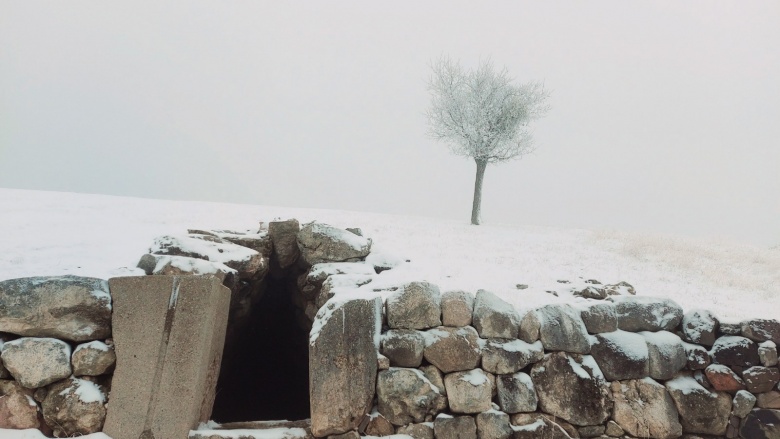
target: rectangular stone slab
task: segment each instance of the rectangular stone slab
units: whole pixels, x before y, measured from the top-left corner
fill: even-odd
[[[212,276],[139,276],[109,279],[109,286],[113,301],[112,327],[117,361],[109,397],[108,412],[103,431],[114,439],[186,439],[190,430],[210,416],[214,400],[216,383],[219,373],[231,292]]]

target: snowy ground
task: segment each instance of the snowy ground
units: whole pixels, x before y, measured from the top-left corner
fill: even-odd
[[[672,298],[686,309],[707,308],[728,322],[751,317],[780,318],[780,249],[762,249],[740,243],[622,232],[490,224],[475,227],[459,221],[353,212],[198,202],[168,201],[52,192],[0,189],[0,280],[26,276],[72,274],[104,278],[141,273],[135,266],[157,235],[186,232],[186,228],[257,229],[259,221],[296,218],[303,222],[316,220],[341,227],[359,227],[374,240],[375,251],[410,261],[380,275],[379,283],[393,284],[411,280],[427,280],[438,284],[442,289],[491,290],[522,309],[550,301],[577,300],[567,292],[587,279],[596,279],[606,284],[624,280],[635,286],[638,294]],[[527,284],[528,289],[518,290],[516,284]],[[572,284],[561,284],[557,280],[570,280]],[[558,292],[559,298],[549,294],[548,290]]]

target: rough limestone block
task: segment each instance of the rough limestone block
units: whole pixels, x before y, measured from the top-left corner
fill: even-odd
[[[42,338],[24,337],[4,344],[1,357],[5,366],[13,377],[23,386],[30,389],[42,387],[67,377],[72,373],[70,360],[71,350],[69,345],[63,341],[51,338]]]
[[[469,326],[458,328],[446,327],[442,326],[425,332],[426,344],[424,351],[425,359],[444,373],[473,369],[479,365],[481,356],[480,338],[475,329]]]
[[[584,305],[581,311],[581,318],[588,332],[593,334],[617,331],[618,327],[617,315],[615,309],[614,304],[609,302],[591,302]]]
[[[635,437],[663,439],[667,438],[678,437],[682,434],[682,426],[678,419],[678,412],[673,401],[664,386],[650,378],[645,378],[640,380],[616,381],[611,384],[614,402],[613,420],[624,430]]]
[[[608,381],[639,379],[649,376],[649,352],[645,338],[638,334],[619,330],[609,333],[595,335],[595,342],[591,348],[591,354],[595,360]]]
[[[103,431],[114,439],[165,438],[183,438],[200,422],[208,420],[212,409],[225,336],[230,296],[230,291],[214,276],[140,276],[109,279],[109,284],[114,301],[113,330],[117,362],[112,382],[111,399]]]
[[[511,427],[509,414],[493,409],[481,413],[476,416],[477,436],[481,439],[508,439],[512,437],[513,432]]]
[[[682,308],[675,302],[669,299],[651,297],[647,296],[614,296],[610,298],[615,304],[615,308],[618,320],[618,329],[631,332],[664,330],[673,331],[680,323],[683,317]]]
[[[436,285],[426,282],[412,282],[404,285],[386,299],[386,305],[387,321],[390,328],[397,329],[427,329],[441,325],[441,295],[439,289]]]
[[[482,412],[491,409],[492,387],[492,383],[486,374],[480,369],[475,369],[465,372],[456,372],[446,375],[444,379],[451,411],[455,413],[474,414]]]
[[[681,328],[683,337],[687,342],[701,345],[710,346],[714,343],[718,331],[719,321],[710,311],[704,310],[691,310],[682,317]]]
[[[540,322],[540,338],[546,351],[561,351],[585,354],[589,353],[591,348],[587,330],[580,316],[580,312],[568,304],[552,304],[539,308],[536,312]]]
[[[470,416],[460,416],[454,417],[447,415],[439,415],[434,421],[434,433],[436,438],[463,439],[477,439],[477,429],[475,419]]]
[[[376,387],[377,367],[377,353],[381,320],[381,297],[348,299],[341,301],[331,301],[317,313],[310,336],[309,345],[310,393],[312,432],[317,437],[343,433],[357,428],[365,414],[370,410]]]
[[[740,418],[744,418],[754,407],[756,403],[757,398],[749,392],[745,390],[739,390],[734,397],[732,401],[732,414]]]
[[[417,367],[421,364],[425,347],[425,337],[419,331],[406,329],[388,330],[381,338],[381,353],[388,358],[390,362],[390,366],[403,367]]]
[[[519,333],[520,321],[520,316],[513,306],[492,293],[484,290],[479,290],[476,295],[474,306],[473,319],[473,325],[477,330],[480,336],[484,338],[517,338]]]
[[[667,382],[664,385],[674,401],[680,416],[680,421],[685,432],[718,435],[725,435],[732,407],[732,399],[726,392],[712,392],[699,385],[693,378],[681,375]]]
[[[501,409],[507,413],[532,412],[536,411],[538,400],[531,377],[523,372],[519,372],[511,375],[499,375],[497,378],[497,398]]]
[[[378,411],[389,421],[394,425],[401,426],[414,422],[421,422],[431,418],[446,408],[447,400],[436,386],[418,369],[402,368],[391,368],[379,373],[377,379],[377,389]]]
[[[639,333],[646,339],[649,357],[649,374],[653,379],[660,380],[666,380],[670,379],[687,364],[687,356],[681,340],[678,336],[667,331],[660,331],[656,332],[645,332]]]
[[[458,327],[471,325],[472,321],[472,316],[474,304],[474,296],[468,292],[462,291],[449,291],[442,294],[441,302],[442,316],[442,321],[444,326]]]

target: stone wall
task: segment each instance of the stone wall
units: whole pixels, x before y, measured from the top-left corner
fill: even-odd
[[[377,288],[370,287],[392,265],[370,256],[371,242],[357,230],[343,230],[316,223],[301,225],[294,220],[272,222],[255,232],[189,230],[186,235],[158,237],[138,264],[148,275],[213,275],[230,290],[225,356],[242,347],[236,342],[271,283],[282,286],[295,306],[298,326],[310,332],[308,345],[310,424],[306,433],[315,437],[344,437],[404,435],[414,438],[569,438],[584,437],[645,438],[780,438],[780,378],[776,346],[780,341],[780,321],[755,319],[735,325],[722,323],[706,310],[683,310],[671,300],[636,296],[628,284],[604,286],[595,283],[579,294],[588,300],[574,305],[547,305],[523,314],[490,292],[439,291],[438,286],[424,282]],[[35,428],[62,437],[102,430],[114,359],[111,332],[111,295],[106,281],[74,277],[16,279],[0,282],[0,428]]]

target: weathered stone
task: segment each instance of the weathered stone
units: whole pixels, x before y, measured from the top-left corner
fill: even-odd
[[[718,364],[709,365],[705,370],[707,381],[708,381],[714,390],[719,391],[725,391],[730,393],[734,393],[746,389],[745,382],[731,369],[727,366]]]
[[[374,412],[370,414],[370,419],[366,428],[365,433],[371,436],[389,436],[394,434],[395,432],[394,426],[380,413]]]
[[[609,299],[615,303],[615,309],[617,316],[619,329],[630,332],[649,331],[658,331],[662,330],[673,331],[681,322],[683,315],[682,308],[675,302],[669,299],[651,297],[647,296],[613,296]]]
[[[480,369],[472,369],[474,370],[456,372],[446,375],[444,379],[451,411],[455,413],[474,414],[482,412],[491,409],[492,385],[487,375]]]
[[[338,262],[336,263],[323,263],[313,265],[310,270],[300,275],[297,280],[297,285],[299,290],[303,297],[309,300],[317,298],[323,286],[323,284],[329,277],[339,275],[346,275],[359,278],[371,278],[375,273],[372,265],[361,263]]]
[[[621,281],[615,284],[608,284],[604,286],[604,288],[609,296],[618,295],[636,295],[635,289],[629,282]]]
[[[113,346],[99,341],[94,341],[89,343],[81,344],[75,348],[71,357],[74,376],[98,376],[112,371],[116,361],[116,357]]]
[[[446,388],[444,384],[443,375],[439,369],[432,365],[429,365],[418,368],[424,375],[432,384],[438,388],[438,390],[441,394],[446,396]]]
[[[100,279],[71,276],[58,276],[54,277],[36,277],[13,279],[0,282],[0,331],[24,336],[43,337],[52,337],[72,341],[83,341],[108,338],[111,333],[111,299],[106,281]]]
[[[681,324],[681,331],[683,335],[683,339],[687,342],[708,346],[712,346],[715,341],[719,325],[719,321],[710,311],[697,309],[690,311],[684,315]]]
[[[747,416],[741,426],[739,431],[742,438],[757,439],[780,439],[780,410],[754,409]]]
[[[613,420],[624,430],[635,437],[664,439],[678,438],[682,433],[682,426],[678,419],[678,412],[671,397],[667,392],[664,386],[658,383],[651,378],[646,378],[639,380],[613,382],[611,386],[614,402]]]
[[[680,415],[680,420],[684,431],[688,433],[697,433],[717,435],[725,435],[731,410],[731,398],[726,392],[711,392],[700,385],[692,378],[684,375],[680,375],[672,380],[666,382],[665,385],[675,404]]]
[[[279,266],[282,270],[294,264],[299,257],[300,253],[298,245],[298,234],[300,231],[300,226],[298,221],[293,219],[282,221],[271,221],[268,225],[268,234],[273,244],[273,258],[274,264]]]
[[[1,356],[2,361],[9,372],[22,386],[32,389],[42,387],[71,375],[72,371],[70,361],[71,350],[69,345],[63,341],[51,338],[38,338],[24,337],[4,344]]]
[[[445,327],[443,326],[426,331],[425,335],[427,340],[424,352],[424,358],[444,373],[474,369],[479,365],[481,356],[481,349],[477,332],[474,328],[469,326],[458,328]]]
[[[757,395],[756,405],[760,408],[769,409],[780,409],[780,391],[775,390],[763,393]]]
[[[8,389],[0,388],[0,429],[37,429],[41,427],[41,421],[38,406],[27,391],[17,384],[16,386],[8,385]]]
[[[638,334],[619,330],[611,333],[596,334],[591,350],[591,354],[608,381],[618,381],[643,378],[649,376],[649,355],[648,348],[645,338]]]
[[[474,305],[474,296],[467,292],[463,291],[449,291],[442,294],[441,302],[442,318],[442,324],[445,326],[457,327],[470,326],[472,322],[472,317]]]
[[[389,369],[390,365],[390,360],[382,354],[378,354],[377,357],[377,366],[378,370],[385,370]]]
[[[381,353],[387,357],[390,361],[390,366],[403,367],[417,367],[421,364],[425,347],[425,338],[419,331],[406,329],[396,329],[387,331],[381,338]]]
[[[515,338],[518,336],[520,320],[519,314],[512,305],[504,301],[494,294],[484,290],[479,290],[476,295],[474,307],[473,320],[473,324],[482,338]]]
[[[561,351],[585,354],[590,353],[590,343],[587,330],[580,316],[580,312],[568,304],[552,304],[539,308],[535,312],[540,322],[540,339],[545,349],[549,351]]]
[[[605,426],[601,425],[597,425],[593,426],[586,426],[578,428],[578,433],[581,438],[586,438],[601,437],[605,432]]]
[[[297,236],[299,250],[302,258],[310,265],[326,262],[338,262],[362,260],[370,253],[371,245],[371,240],[365,238],[344,230],[325,224],[313,222],[303,226]]]
[[[234,290],[237,286],[238,278],[238,271],[220,262],[211,261],[192,257],[184,256],[149,254],[145,254],[141,258],[137,266],[145,271],[147,275],[212,275],[218,278],[222,284]],[[265,265],[267,269],[267,262]]]
[[[666,331],[661,331],[657,332],[642,332],[641,335],[646,339],[649,357],[649,374],[651,378],[658,380],[667,380],[672,378],[675,374],[686,366],[687,360],[685,350],[682,344],[682,340],[676,335]]]
[[[42,404],[44,420],[52,429],[56,437],[70,437],[76,435],[82,435],[94,433],[101,431],[106,417],[105,394],[103,390],[93,382],[77,378],[71,378],[54,384],[49,389],[48,395]]]
[[[740,418],[744,418],[753,408],[756,404],[757,398],[749,392],[745,390],[740,390],[736,392],[736,393],[732,401],[732,414]]]
[[[507,413],[532,412],[536,411],[538,400],[531,377],[523,372],[519,372],[511,375],[501,375],[497,376],[497,398],[501,410]]]
[[[615,309],[614,304],[610,302],[599,302],[597,303],[589,303],[583,306],[581,313],[581,318],[588,332],[592,334],[611,332],[618,330],[617,315]]]
[[[768,367],[772,367],[778,365],[778,353],[775,342],[769,341],[765,341],[758,344],[758,353],[760,362],[762,366]]]
[[[600,424],[606,421],[612,409],[611,397],[608,386],[601,371],[592,357],[572,355],[562,352],[547,354],[543,360],[535,364],[530,372],[539,400],[540,409],[545,412],[579,426]]]
[[[730,366],[735,366],[748,367],[758,365],[759,361],[757,345],[752,341],[744,337],[736,336],[722,336],[716,340],[710,352],[713,363],[724,364]]]
[[[390,328],[397,329],[427,329],[441,325],[441,295],[437,286],[427,282],[412,282],[404,285],[386,299],[386,305],[387,321]]]
[[[606,298],[608,294],[604,288],[598,287],[593,285],[589,285],[580,290],[576,290],[572,293],[574,296],[581,297],[587,299],[602,300]]]
[[[392,368],[378,373],[377,386],[378,410],[388,421],[397,426],[426,421],[445,409],[447,400],[429,380],[418,369]]]
[[[432,422],[428,422],[424,423],[416,423],[402,426],[396,429],[396,433],[410,436],[414,439],[434,439],[434,430]]]
[[[773,367],[754,366],[743,371],[742,376],[747,386],[747,390],[754,394],[766,392],[770,391],[777,385],[780,380],[780,372],[777,368]]]
[[[434,421],[434,434],[436,438],[461,439],[477,439],[477,429],[475,419],[470,416],[458,416],[454,417],[446,415],[439,415]]]
[[[216,236],[201,234],[191,234],[187,235],[169,235],[156,237],[148,253],[159,255],[184,256],[223,264],[237,271],[239,278],[244,279],[253,279],[264,276],[268,269],[268,262],[259,252],[224,240]]]
[[[742,331],[741,330],[741,323],[719,322],[719,331],[720,335],[728,335],[741,336]]]
[[[316,437],[342,433],[357,428],[363,416],[373,400],[376,383],[377,348],[373,341],[378,338],[381,322],[381,297],[362,299],[353,299],[338,303],[330,302],[318,311],[310,337],[309,354],[311,420],[312,418],[312,432]]]
[[[544,416],[538,414],[532,417],[533,421],[528,423],[518,423],[519,419],[518,415],[513,416],[512,420],[514,424],[512,427],[513,431],[512,439],[537,439],[541,438],[548,439],[569,439],[572,437],[566,432],[562,426]]]
[[[533,343],[539,340],[540,335],[539,333],[541,325],[538,317],[534,311],[530,311],[525,313],[520,321],[520,326],[518,336],[519,339],[528,343]]]
[[[605,434],[610,437],[620,437],[624,435],[624,431],[615,421],[609,420],[606,426]]]
[[[113,327],[117,362],[112,381],[111,402],[103,431],[114,439],[136,439],[140,437],[183,437],[200,422],[208,420],[212,410],[216,383],[219,372],[231,292],[214,277],[188,276],[141,276],[135,277],[112,278],[109,282],[114,300]]]
[[[541,418],[560,427],[566,434],[573,438],[577,438],[579,435],[576,427],[570,423],[555,416],[544,413],[537,412],[535,413],[520,413],[511,415],[510,418],[512,425],[517,426],[526,426],[535,422]]]
[[[317,297],[316,298],[314,303],[317,310],[326,304],[326,302],[334,296],[339,289],[348,289],[350,290],[369,283],[373,281],[373,276],[365,275],[339,274],[335,274],[328,277],[323,284]]]
[[[540,361],[544,355],[544,349],[540,340],[530,344],[521,340],[491,339],[485,345],[482,352],[482,368],[486,371],[496,374],[512,374],[524,368],[529,364]]]
[[[703,347],[695,344],[683,342],[683,348],[684,346],[687,361],[686,364],[687,368],[691,370],[701,370],[706,368],[711,363],[708,351]]]
[[[741,323],[741,334],[745,337],[757,342],[771,341],[776,344],[780,344],[780,321],[773,319],[751,319]]]
[[[268,261],[273,252],[273,243],[267,229],[259,229],[256,233],[246,232],[241,232],[222,230],[215,230],[209,231],[214,235],[223,239],[226,241],[249,248],[258,252]],[[206,234],[206,231],[188,229],[188,234]]]
[[[476,417],[477,437],[480,439],[511,439],[513,432],[510,422],[510,417],[505,413],[495,410],[490,410],[478,414]]]

